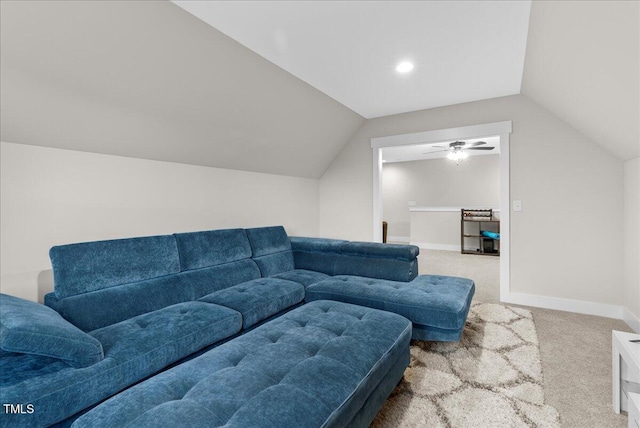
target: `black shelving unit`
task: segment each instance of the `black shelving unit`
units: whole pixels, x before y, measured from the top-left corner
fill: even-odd
[[[492,209],[463,209],[461,211],[461,254],[475,254],[495,256],[500,256],[500,242],[499,238],[500,228],[500,220],[495,218]],[[483,231],[493,234],[498,234],[496,239],[495,237],[482,235]]]

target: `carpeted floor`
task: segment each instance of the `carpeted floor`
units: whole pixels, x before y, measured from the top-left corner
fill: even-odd
[[[612,411],[611,396],[611,330],[632,331],[624,321],[600,317],[527,307],[532,314],[538,335],[539,347],[544,380],[543,384],[546,404],[558,409],[562,427],[583,427],[622,428],[627,426],[627,415],[617,415]],[[499,257],[463,255],[456,252],[421,250],[419,261],[421,274],[440,274],[473,278],[477,286],[473,302],[499,303]]]

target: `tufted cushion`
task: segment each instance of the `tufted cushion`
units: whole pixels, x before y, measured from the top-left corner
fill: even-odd
[[[172,306],[103,328],[90,333],[103,343],[105,359],[86,368],[76,369],[52,358],[22,354],[7,354],[0,357],[0,402],[5,403],[32,403],[36,411],[32,415],[16,414],[1,414],[0,426],[21,427],[40,427],[49,426],[100,402],[127,387],[163,369],[199,349],[237,333],[241,326],[241,316],[238,312],[216,305],[198,302],[189,302]]]
[[[29,301],[5,294],[0,294],[0,349],[7,352],[35,355],[49,357],[60,360],[73,367],[78,368],[88,367],[104,359],[102,346],[99,341],[79,329],[65,320],[54,310],[41,304]]]
[[[199,299],[199,301],[213,303],[234,309],[242,314],[243,328],[245,329],[300,302],[304,299],[304,286],[294,282],[275,278],[261,278],[239,284],[210,294]]]
[[[343,426],[349,423],[381,384],[387,383],[385,376],[390,372],[398,373],[398,377],[388,382],[395,384],[409,361],[410,322],[399,315],[337,302],[324,301],[307,304],[261,326],[254,330],[177,367],[154,377],[116,396],[79,418],[73,427],[114,427],[197,426],[254,427]]]
[[[411,320],[414,324],[435,327],[442,329],[460,329],[464,326],[475,287],[473,281],[465,278],[431,275],[422,275],[410,282],[389,281],[377,279],[343,275],[330,278],[307,287],[305,299],[307,301],[331,299],[386,310],[400,314]]]
[[[123,363],[136,358],[146,362],[144,373],[148,375],[157,370],[149,371],[154,365],[159,369],[190,354],[239,332],[241,328],[241,317],[239,313],[226,307],[199,302],[185,302],[170,306],[126,320],[116,324],[91,332],[103,345],[107,357]]]

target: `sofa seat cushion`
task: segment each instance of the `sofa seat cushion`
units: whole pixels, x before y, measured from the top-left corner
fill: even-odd
[[[342,301],[394,312],[404,316],[412,321],[415,325],[435,327],[441,329],[460,330],[464,325],[475,289],[474,283],[470,279],[446,276],[430,275],[422,275],[410,282],[398,282],[354,276],[340,275],[325,280],[307,287],[305,301],[328,299]]]
[[[305,294],[304,287],[296,282],[275,278],[261,278],[242,283],[210,294],[199,299],[202,302],[214,303],[234,309],[242,314],[242,325],[245,329],[302,301]]]
[[[79,368],[86,367],[99,362],[104,358],[102,345],[98,340],[84,332],[64,319],[54,310],[44,305],[4,294],[0,294],[0,349],[7,352],[31,354],[55,358],[60,360],[73,367]]]
[[[318,301],[300,307],[198,357],[150,379],[112,398],[76,420],[73,427],[152,427],[161,426],[255,427],[346,426],[381,385],[391,382],[395,385],[409,361],[410,321],[395,314],[338,302]],[[384,377],[391,371],[399,375],[391,381]]]
[[[197,302],[184,302],[153,311],[89,333],[101,342],[107,356],[121,362],[129,361],[133,357],[144,355],[160,359],[169,363],[189,355],[204,347],[236,334],[241,328],[241,316],[238,312],[227,307]]]
[[[237,333],[241,325],[241,314],[225,307],[199,302],[189,302],[175,305],[100,329],[89,333],[102,343],[105,359],[86,368],[75,369],[56,359],[41,356],[22,354],[5,354],[0,357],[0,400],[4,403],[32,403],[36,411],[32,414],[2,414],[2,426],[23,427],[48,426],[68,418],[157,372],[199,349]]]
[[[273,278],[278,278],[296,282],[306,287],[310,285],[321,281],[330,278],[330,276],[326,274],[320,272],[300,269],[295,269],[290,271],[281,273],[273,276]]]

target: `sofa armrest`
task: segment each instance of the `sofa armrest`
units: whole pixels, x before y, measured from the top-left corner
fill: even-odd
[[[380,258],[400,260],[411,261],[416,259],[419,253],[419,247],[412,245],[404,245],[369,242],[348,242],[342,246],[342,254],[365,257],[376,258]]]
[[[332,239],[300,237],[291,237],[291,244],[294,256],[294,264],[296,269],[312,270],[332,275],[353,275],[407,282],[415,278],[418,272],[418,266],[417,257],[419,253],[419,248],[412,245],[405,245],[385,244],[369,242],[354,242]]]

